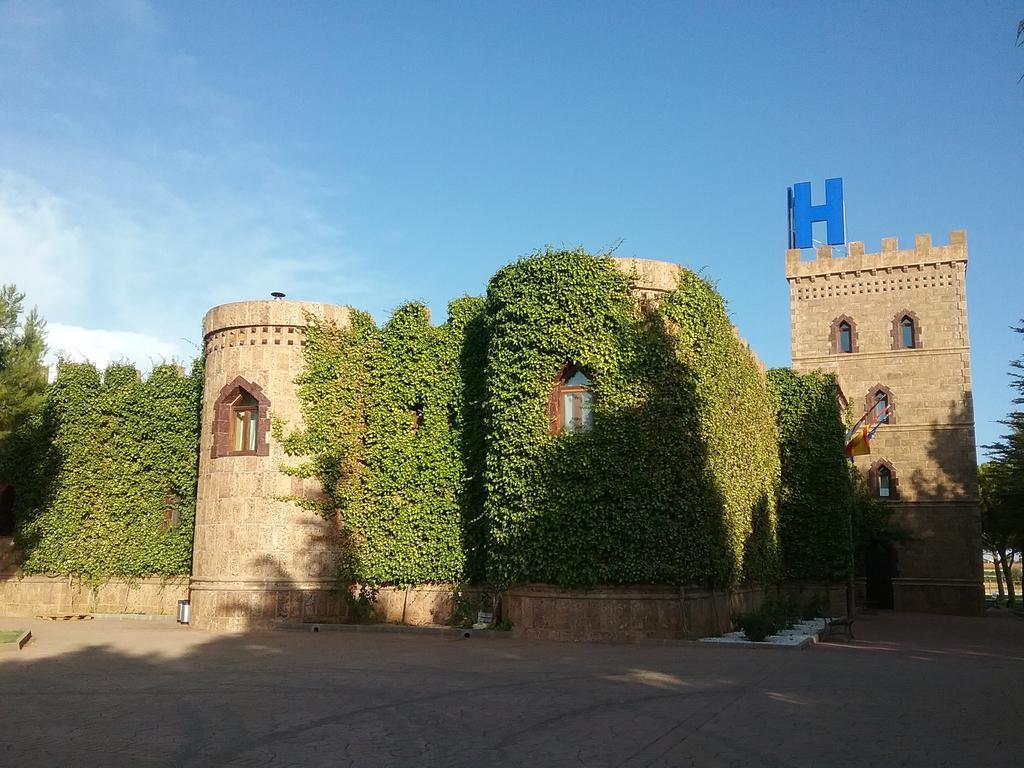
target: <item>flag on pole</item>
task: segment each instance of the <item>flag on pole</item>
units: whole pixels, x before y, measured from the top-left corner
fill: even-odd
[[[879,411],[877,403],[871,407],[846,434],[845,443],[845,451],[847,458],[851,459],[855,456],[870,454],[870,441],[879,427],[889,415],[890,407],[888,403]]]

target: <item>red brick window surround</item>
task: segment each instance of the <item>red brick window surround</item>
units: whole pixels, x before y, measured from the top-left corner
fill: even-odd
[[[880,405],[881,401],[888,405],[889,409],[887,417],[883,420],[883,424],[892,424],[896,423],[895,413],[896,414],[895,402],[892,392],[887,386],[881,384],[877,384],[869,390],[865,399],[865,412],[875,409],[879,409],[879,414],[884,405]]]
[[[903,310],[893,317],[891,328],[891,341],[893,350],[921,348],[921,324],[917,315],[909,310]]]
[[[872,496],[882,499],[894,500],[899,498],[899,480],[895,469],[892,464],[883,459],[879,459],[870,466],[867,478],[870,491]]]
[[[214,406],[214,427],[211,457],[248,455],[269,456],[268,436],[270,428],[269,408],[271,403],[259,385],[238,376],[222,388]]]
[[[833,320],[830,329],[830,354],[856,353],[860,351],[856,323],[852,318],[846,315],[841,315]]]

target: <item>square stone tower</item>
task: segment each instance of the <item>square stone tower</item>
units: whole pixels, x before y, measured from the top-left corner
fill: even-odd
[[[967,244],[965,231],[953,231],[946,246],[933,246],[930,235],[918,235],[913,250],[900,250],[896,238],[883,238],[881,253],[865,253],[863,242],[849,243],[847,257],[834,256],[831,246],[818,248],[815,260],[802,260],[800,249],[787,250],[786,273],[790,291],[793,367],[800,372],[818,369],[835,373],[854,420],[869,408],[889,406],[889,417],[872,438],[870,455],[857,457],[856,464],[865,475],[872,493],[894,506],[894,519],[911,537],[887,551],[880,566],[877,551],[868,557],[867,590],[886,595],[897,610],[982,615],[984,607],[975,441],[966,305]]]

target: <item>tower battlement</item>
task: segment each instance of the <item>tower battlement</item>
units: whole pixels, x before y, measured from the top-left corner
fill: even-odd
[[[931,234],[916,235],[913,249],[900,250],[898,237],[882,238],[880,252],[866,253],[864,243],[859,241],[849,243],[847,256],[836,255],[832,246],[818,246],[814,259],[801,259],[801,249],[789,249],[786,253],[786,279],[810,277],[832,274],[899,270],[918,269],[933,265],[967,262],[967,230],[955,230],[950,232],[947,245],[937,245],[933,243]]]

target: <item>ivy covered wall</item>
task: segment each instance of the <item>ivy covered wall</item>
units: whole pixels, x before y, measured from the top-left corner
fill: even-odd
[[[684,270],[678,287],[656,307],[638,303],[631,279],[608,257],[549,249],[503,268],[491,280],[486,299],[466,298],[452,303],[446,323],[432,327],[426,308],[416,303],[401,306],[381,330],[364,319],[344,330],[314,321],[306,340],[307,370],[299,383],[308,429],[285,437],[293,454],[310,458],[289,471],[321,477],[328,491],[325,513],[339,512],[348,546],[342,573],[370,585],[467,580],[493,582],[540,581],[564,585],[663,583],[734,584],[744,579],[773,579],[778,569],[775,504],[779,473],[774,400],[756,360],[734,333],[721,298],[706,281]],[[594,383],[595,423],[591,433],[549,434],[548,402],[556,376],[567,362],[584,369]]]
[[[274,422],[274,436],[296,460],[283,471],[320,480],[323,495],[293,501],[339,521],[344,543],[340,575],[367,585],[443,582],[545,582],[559,585],[702,584],[721,586],[779,578],[828,579],[846,573],[849,504],[833,381],[824,376],[764,371],[730,324],[724,302],[711,283],[683,269],[676,286],[655,303],[638,301],[633,277],[617,269],[613,259],[576,250],[545,250],[506,266],[492,278],[485,298],[467,297],[451,303],[446,323],[435,327],[422,303],[403,304],[382,328],[358,310],[344,329],[310,316],[304,350],[306,368],[297,381],[305,427]],[[143,383],[129,367],[112,366],[101,376],[93,366],[62,364],[42,414],[15,437],[15,448],[0,459],[1,478],[17,485],[18,540],[26,554],[25,571],[97,578],[187,574],[191,558],[202,370],[185,377],[162,365]],[[548,408],[552,388],[566,363],[583,370],[593,383],[594,427],[590,432],[551,435]],[[178,526],[164,525],[166,495],[177,496]]]
[[[380,330],[361,313],[347,329],[311,317],[305,352],[307,366],[298,383],[307,428],[286,435],[285,424],[275,430],[290,454],[306,458],[285,471],[321,479],[328,500],[319,506],[323,515],[339,514],[345,542],[341,577],[370,585],[454,582],[482,574],[486,531],[480,514],[481,482],[479,468],[483,456],[481,402],[484,325],[481,299],[466,298],[451,302],[448,322],[433,327],[427,307],[417,301],[400,306]]]
[[[16,541],[26,558],[22,566],[24,572],[76,576],[91,580],[115,576],[131,578],[185,574],[190,568],[197,471],[199,413],[203,376],[201,364],[185,377],[172,365],[157,366],[144,382],[132,366],[110,365],[102,376],[93,365],[61,362],[54,382],[47,387],[44,409],[16,433],[0,460],[0,478],[15,486]],[[176,507],[177,524],[170,526],[165,520],[165,508]]]
[[[746,577],[770,578],[776,573],[775,496],[780,470],[774,428],[774,403],[752,353],[736,338],[720,296],[706,281],[684,270],[678,288],[654,307],[642,308],[632,295],[630,278],[615,268],[612,259],[574,251],[547,251],[506,266],[492,279],[486,296],[490,338],[487,368],[488,416],[485,511],[492,527],[490,576],[499,583],[533,581],[567,585],[666,583],[734,584]],[[549,435],[546,407],[555,377],[566,362],[584,369],[594,383],[594,427],[590,433]]]
[[[775,369],[769,372],[769,380],[777,395],[782,484],[779,506],[779,537],[784,578],[809,580],[832,580],[844,578],[850,571],[850,522],[852,495],[849,472],[844,453],[844,430],[838,397],[838,386],[834,375],[821,372],[801,374],[789,369]]]

